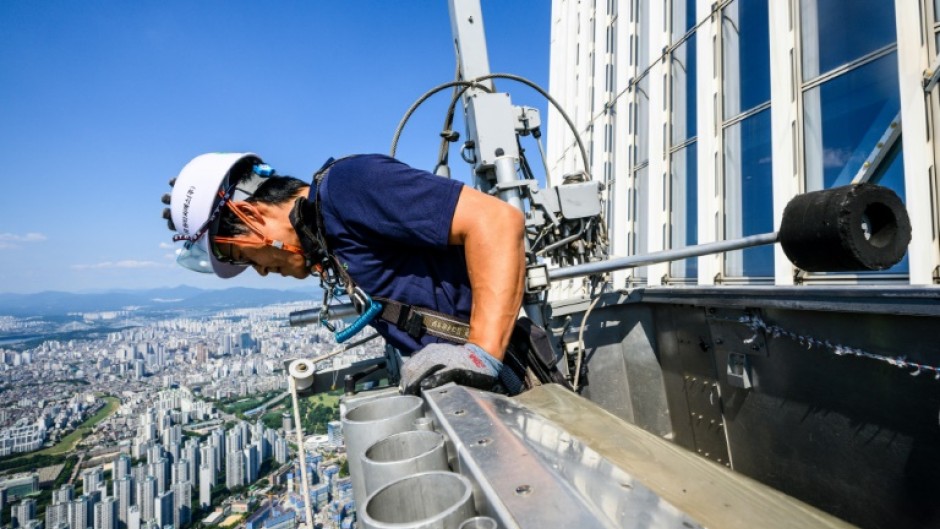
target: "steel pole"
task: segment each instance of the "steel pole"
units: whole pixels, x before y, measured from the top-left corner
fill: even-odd
[[[549,280],[559,280],[601,273],[628,268],[633,268],[663,262],[674,261],[694,257],[776,243],[778,239],[778,232],[772,232],[731,240],[704,244],[634,256],[622,257],[568,267],[549,270]]]

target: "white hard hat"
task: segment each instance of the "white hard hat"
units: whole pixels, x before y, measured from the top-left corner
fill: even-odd
[[[247,265],[233,265],[219,261],[210,247],[210,238],[217,226],[222,195],[226,190],[233,191],[230,187],[244,176],[252,173],[253,167],[263,162],[254,153],[210,153],[198,156],[189,162],[181,171],[175,181],[170,200],[172,222],[179,234],[179,238],[187,241],[176,261],[183,266],[199,272],[213,273],[222,278],[234,277],[243,271]],[[248,197],[229,197],[238,200]]]

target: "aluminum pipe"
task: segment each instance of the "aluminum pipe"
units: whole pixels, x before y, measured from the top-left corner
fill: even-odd
[[[378,399],[364,403],[347,412],[342,420],[343,429],[347,453],[347,457],[356,505],[362,505],[367,497],[362,469],[361,458],[367,448],[377,441],[394,434],[414,429],[414,421],[422,415],[423,400],[419,397],[398,395]]]
[[[391,483],[369,496],[361,513],[363,525],[368,529],[458,529],[465,520],[474,516],[471,482],[464,476],[451,472],[436,471],[416,474]]]
[[[378,441],[366,450],[361,459],[366,495],[371,494],[389,483],[414,474],[430,471],[449,471],[444,436],[438,432],[414,430],[395,434]]]
[[[459,527],[459,529],[498,529],[498,525],[495,519],[485,516],[476,516],[463,522]]]
[[[414,425],[416,430],[427,431],[434,431],[433,421],[428,417],[420,417],[416,419]]]
[[[616,258],[549,270],[549,280],[558,280],[613,271],[622,269],[639,267],[657,263],[677,260],[775,243],[778,239],[777,231],[763,234],[754,235],[732,240],[707,243],[675,249],[653,252],[647,254]]]

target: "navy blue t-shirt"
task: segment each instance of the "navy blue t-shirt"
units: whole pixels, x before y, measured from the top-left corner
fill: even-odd
[[[409,166],[385,155],[360,155],[339,160],[332,167],[319,188],[325,236],[330,250],[346,268],[354,282],[367,294],[470,319],[471,291],[463,246],[450,246],[448,240],[453,215],[463,184]],[[417,341],[393,325],[376,318],[371,325],[392,345],[407,355],[429,343],[445,341],[425,334]]]

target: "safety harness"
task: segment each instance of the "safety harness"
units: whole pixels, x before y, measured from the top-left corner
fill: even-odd
[[[308,264],[319,277],[324,294],[320,315],[321,323],[334,332],[337,342],[341,343],[357,333],[376,317],[393,325],[417,341],[425,334],[459,344],[465,343],[469,335],[469,324],[465,319],[382,297],[373,298],[356,285],[345,267],[329,249],[323,229],[324,223],[321,209],[320,186],[336,163],[349,157],[336,159],[330,158],[315,174],[313,180],[314,191],[311,195],[313,202],[304,197],[297,198],[289,217],[308,259]],[[360,317],[342,331],[336,331],[328,320],[328,308],[334,297],[340,295],[345,291]],[[309,219],[314,219],[315,230],[310,227]]]

